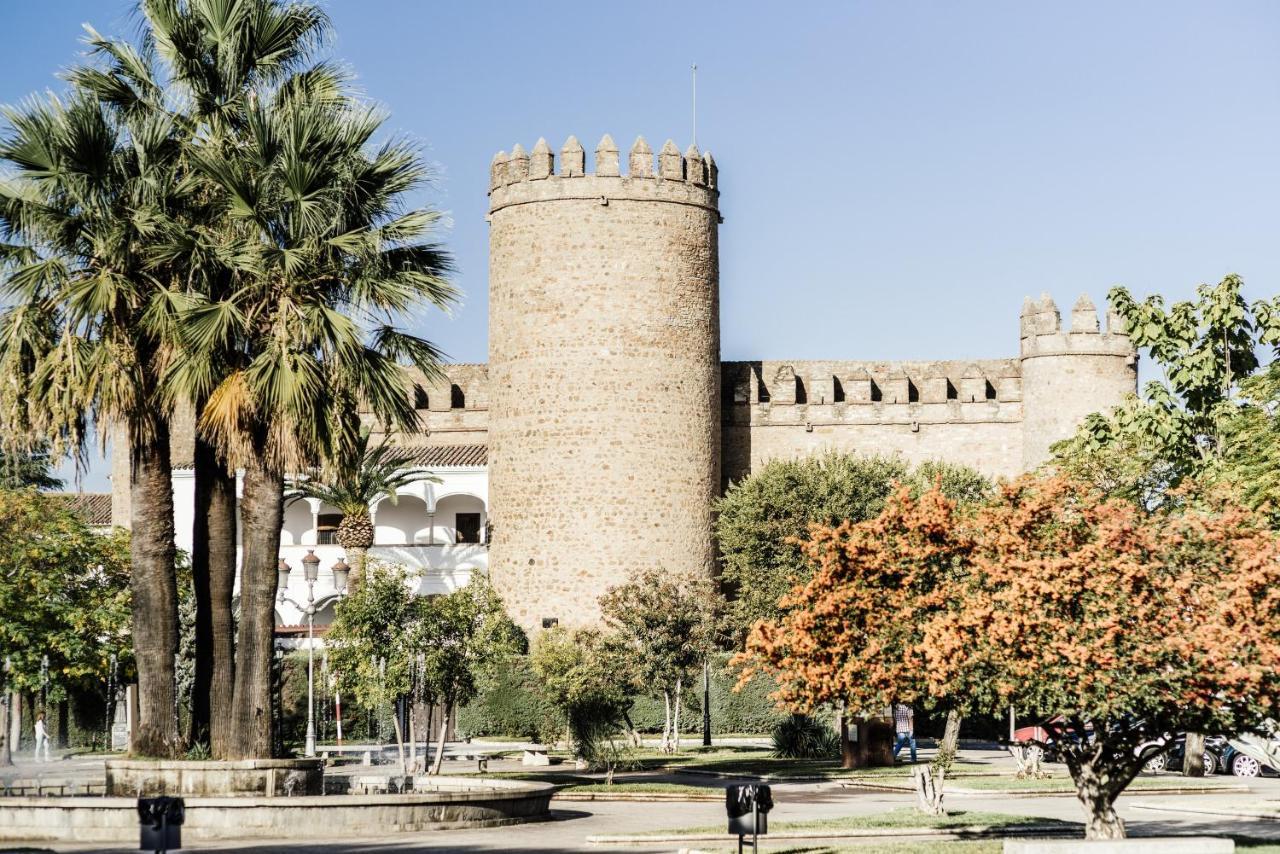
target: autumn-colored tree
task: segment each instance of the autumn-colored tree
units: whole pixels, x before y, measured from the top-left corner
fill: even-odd
[[[1004,487],[998,499],[961,519],[943,496],[928,493],[915,503],[900,495],[875,521],[816,534],[811,547],[824,561],[810,584],[796,592],[784,624],[758,626],[748,650],[780,678],[782,700],[800,707],[842,690],[879,702],[893,689],[947,700],[964,713],[997,713],[1011,705],[1051,719],[1046,726],[1076,785],[1090,838],[1118,838],[1125,833],[1113,802],[1145,764],[1138,745],[1182,731],[1230,734],[1251,729],[1280,708],[1280,541],[1263,516],[1216,494],[1189,491],[1152,513],[1076,480],[1025,478]],[[948,579],[946,590],[927,582],[938,576]]]
[[[809,581],[781,599],[782,618],[757,623],[747,641],[746,652],[738,658],[745,682],[759,669],[771,673],[780,685],[773,697],[794,711],[808,711],[821,704],[845,702],[850,709],[879,711],[894,702],[922,702],[958,713],[956,698],[928,694],[922,649],[927,622],[949,605],[951,588],[959,581],[974,546],[967,531],[956,522],[956,506],[936,488],[915,499],[906,486],[890,498],[878,516],[860,523],[845,522],[834,528],[817,527],[803,549],[815,568]],[[919,772],[924,810],[941,813],[941,790],[946,771],[945,763]]]

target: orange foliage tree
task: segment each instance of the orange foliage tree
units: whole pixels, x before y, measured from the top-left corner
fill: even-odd
[[[1153,514],[1071,480],[1027,478],[1005,486],[996,500],[961,519],[945,498],[932,492],[915,502],[901,495],[874,521],[815,533],[809,549],[821,568],[809,585],[791,594],[790,611],[779,623],[758,625],[747,644],[749,658],[781,679],[779,699],[796,706],[841,696],[863,704],[919,695],[942,700],[966,714],[997,714],[1011,705],[1047,717],[1051,744],[1068,767],[1087,818],[1086,836],[1111,839],[1125,835],[1113,803],[1150,756],[1139,748],[1183,730],[1228,734],[1245,731],[1278,714],[1280,684],[1280,541],[1262,517],[1224,497],[1188,492]]]

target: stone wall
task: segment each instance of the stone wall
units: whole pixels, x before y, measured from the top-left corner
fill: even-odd
[[[584,152],[572,137],[561,151],[558,175],[547,143],[495,157],[490,196],[490,415],[491,577],[516,620],[530,631],[552,620],[568,625],[594,622],[598,597],[640,569],[711,572],[711,504],[720,484],[719,333],[716,169],[712,160],[692,148],[683,155],[668,141],[655,176],[652,153],[642,139],[631,149],[629,176],[620,176],[618,149],[606,135],[596,150],[595,174],[586,176]]]

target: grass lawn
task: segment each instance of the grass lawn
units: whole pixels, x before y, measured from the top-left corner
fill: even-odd
[[[906,763],[890,767],[842,769],[838,760],[806,760],[775,758],[769,749],[744,747],[736,749],[714,748],[707,752],[691,751],[673,756],[655,754],[653,758],[645,757],[646,764],[665,765],[681,769],[747,776],[770,776],[780,778],[809,777],[833,778],[891,777],[910,778],[912,766]],[[960,759],[953,764],[949,777],[988,773],[998,769],[988,763]]]
[[[611,793],[705,794],[709,792],[720,796],[723,790],[718,787],[708,787],[660,782],[651,782],[627,780],[623,774],[611,785],[607,785],[600,779],[572,773],[538,772],[493,772],[483,775],[472,773],[462,776],[477,777],[488,777],[550,783],[561,786],[562,790],[594,794]]]
[[[1010,773],[997,776],[948,777],[944,788],[980,791],[1051,792],[1075,793],[1075,787],[1070,777],[1065,774],[1041,779],[1018,779]],[[1149,790],[1227,788],[1238,785],[1240,781],[1233,778],[1220,779],[1210,778],[1188,778],[1177,775],[1164,775],[1157,777],[1140,777],[1131,782],[1125,791],[1138,792]],[[863,776],[850,777],[849,782],[902,787],[904,791],[910,789],[910,781],[903,779],[896,779],[883,775],[879,777]]]
[[[1037,825],[1057,825],[1065,828],[1078,827],[1077,823],[1037,817],[977,811],[954,811],[950,815],[938,817],[926,816],[912,808],[899,808],[887,812],[803,821],[771,821],[769,829],[772,834],[787,831],[837,831],[903,828],[962,829],[977,826],[999,828],[1032,824]],[[671,829],[636,835],[713,834],[724,834],[724,824],[711,826]]]
[[[978,841],[926,841],[891,843],[880,843],[851,847],[829,846],[803,846],[780,849],[770,849],[770,854],[1001,854],[1003,843],[999,840],[980,840]],[[736,854],[736,847],[721,849],[709,849],[721,854]]]

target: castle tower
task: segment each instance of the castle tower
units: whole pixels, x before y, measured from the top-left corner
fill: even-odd
[[[1047,293],[1038,300],[1026,299],[1021,315],[1021,355],[1023,415],[1023,467],[1031,471],[1049,458],[1051,444],[1071,436],[1087,415],[1114,407],[1137,390],[1137,355],[1118,318],[1108,316],[1107,329],[1101,332],[1096,308],[1087,296],[1081,296],[1072,309],[1070,328],[1063,330],[1059,310]]]
[[[607,134],[596,148],[593,174],[587,174],[585,151],[571,136],[556,159],[543,139],[526,155],[521,145],[493,160],[490,191],[490,574],[513,617],[529,632],[548,624],[581,625],[598,619],[598,597],[639,570],[712,571],[711,504],[718,490],[720,441],[717,170],[711,156],[691,147],[683,156],[669,140],[657,157],[641,137],[633,144],[622,176],[618,147]]]

